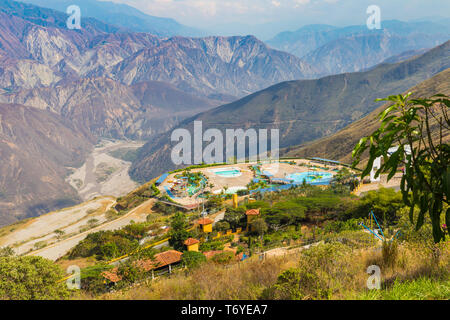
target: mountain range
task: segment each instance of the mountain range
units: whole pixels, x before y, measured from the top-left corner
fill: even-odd
[[[365,72],[347,73],[330,76],[315,80],[304,80],[283,82],[234,102],[204,112],[182,122],[177,128],[185,128],[192,131],[194,121],[202,121],[203,129],[216,128],[220,130],[240,128],[244,129],[253,128],[280,129],[280,147],[284,148],[305,143],[334,133],[371,112],[379,106],[375,99],[402,92],[450,67],[450,41],[417,57],[395,64],[384,64]],[[170,160],[170,133],[165,133],[143,146],[137,160],[133,165],[130,172],[135,179],[144,181],[174,167]]]
[[[320,74],[325,75],[348,72],[360,71],[374,66],[393,56],[437,46],[448,40],[450,35],[450,23],[444,19],[437,23],[428,21],[406,22],[394,20],[382,21],[382,29],[369,30],[366,26],[356,26],[338,27],[327,25],[309,25],[292,32],[282,32],[266,43],[273,47],[294,54],[309,64],[315,66]]]
[[[21,2],[33,4],[39,6],[54,9],[63,12],[71,5],[76,5],[80,7],[81,15],[82,19],[89,17],[97,19],[109,24],[118,26],[126,29],[132,32],[141,32],[150,33],[161,37],[180,36],[200,36],[205,35],[203,31],[183,25],[173,19],[153,16],[146,14],[139,10],[126,4],[120,3],[116,3],[109,1],[85,0],[25,0]]]
[[[187,117],[206,109],[262,89],[280,81],[311,77],[315,71],[295,56],[269,48],[255,37],[222,37],[190,38],[176,37],[165,39],[146,33],[131,33],[117,27],[108,25],[88,17],[80,30],[70,30],[65,27],[66,14],[56,11],[9,0],[0,0],[0,62],[0,92],[4,91],[0,101],[24,104],[54,111],[62,115],[86,124],[94,134],[116,137],[143,138],[164,129],[183,115]],[[161,104],[153,94],[141,90],[146,89],[165,97],[166,103]],[[158,121],[155,128],[148,128],[154,114],[164,121]],[[110,119],[118,114],[122,116],[115,120]],[[119,94],[125,101],[115,98]],[[145,100],[134,94],[145,96]]]

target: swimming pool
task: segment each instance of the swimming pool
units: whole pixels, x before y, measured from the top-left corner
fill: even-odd
[[[296,173],[290,174],[286,176],[286,179],[292,180],[294,184],[302,184],[304,180],[307,184],[330,184],[331,181],[333,176],[331,173],[327,172],[300,172]]]
[[[210,171],[219,176],[228,178],[231,177],[236,177],[241,175],[241,171],[237,168],[224,168],[222,169],[216,169],[210,170]]]

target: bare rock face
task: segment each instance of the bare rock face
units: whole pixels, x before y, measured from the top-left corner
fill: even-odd
[[[48,110],[60,115],[69,120],[76,128],[84,128],[94,135],[100,137],[144,139],[148,138],[154,134],[165,131],[182,119],[213,107],[219,105],[219,102],[197,97],[179,90],[171,85],[160,82],[144,82],[129,86],[107,78],[88,78],[60,84],[54,87],[39,87],[14,93],[0,95],[0,101],[31,106],[43,110]]]
[[[147,33],[132,33],[102,23],[93,19],[83,19],[83,28],[79,30],[68,30],[65,24],[67,16],[63,13],[18,2],[6,0],[0,4],[0,46],[0,85],[5,95],[0,96],[0,101],[22,104],[52,111],[69,119],[78,125],[84,124],[96,136],[137,138],[143,139],[168,128],[188,116],[267,87],[281,81],[311,77],[314,73],[311,67],[293,55],[271,49],[253,36],[239,37],[217,37],[195,38],[176,37],[163,39]],[[135,85],[147,83],[136,92]],[[135,97],[137,93],[146,98]]]
[[[126,84],[130,84],[147,80],[154,80],[172,83],[182,90],[190,90],[206,95],[221,93],[242,96],[261,89],[277,82],[312,77],[315,71],[308,65],[299,59],[289,54],[268,48],[265,44],[252,36],[246,37],[223,37],[189,38],[175,37],[161,42],[156,46],[146,48],[127,58],[112,68],[110,75]]]
[[[0,173],[0,225],[25,217],[38,215],[47,212],[52,209],[72,205],[80,200],[75,190],[64,181],[64,177],[68,172],[66,167],[73,167],[80,166],[95,140],[93,136],[82,133],[67,120],[51,112],[15,104],[0,104],[0,156],[1,160]]]

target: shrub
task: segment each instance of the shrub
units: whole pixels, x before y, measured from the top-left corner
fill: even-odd
[[[383,241],[382,247],[382,251],[383,263],[386,266],[392,267],[396,265],[398,254],[398,245],[397,241]]]
[[[212,259],[215,263],[222,264],[227,264],[231,262],[234,257],[234,253],[230,251],[224,251],[213,256]]]
[[[69,298],[70,293],[65,282],[59,282],[64,276],[62,269],[51,261],[37,256],[22,256],[20,257],[0,257],[0,299],[23,300],[56,300]]]
[[[276,284],[263,292],[263,298],[270,299],[325,299],[330,298],[334,288],[333,283],[335,277],[337,277],[337,273],[342,271],[344,264],[339,259],[349,252],[349,248],[343,244],[337,243],[331,243],[316,246],[302,252],[300,259],[300,263],[298,268],[292,268],[282,272],[279,276]]]
[[[217,241],[210,241],[201,243],[199,247],[200,251],[204,252],[208,251],[217,250],[223,250],[224,246],[223,241],[219,240],[215,240]]]
[[[220,221],[215,224],[214,228],[219,231],[225,231],[230,229],[231,228],[229,223],[226,221]]]
[[[182,256],[181,259],[184,264],[189,268],[193,268],[197,267],[201,264],[206,261],[206,257],[202,253],[193,251],[185,251]]]

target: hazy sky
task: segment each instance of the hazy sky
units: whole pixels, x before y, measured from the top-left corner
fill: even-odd
[[[133,6],[146,13],[157,16],[174,18],[179,22],[190,26],[217,32],[223,31],[232,34],[238,31],[242,34],[248,34],[256,32],[254,26],[275,33],[289,29],[294,30],[304,25],[313,23],[339,25],[364,24],[368,16],[365,11],[369,5],[378,5],[381,10],[381,19],[396,19],[405,21],[418,18],[439,16],[444,17],[450,17],[450,0],[445,0],[108,0],[123,3]]]

